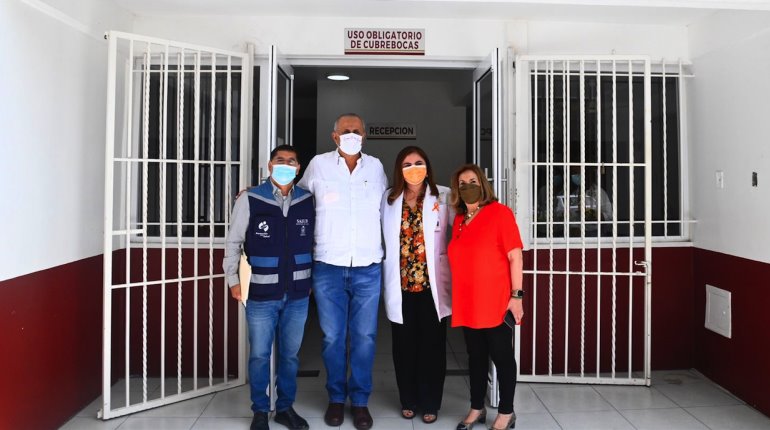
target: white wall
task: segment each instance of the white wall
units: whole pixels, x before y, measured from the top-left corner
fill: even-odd
[[[768,217],[770,210],[770,86],[770,14],[762,12],[728,13],[720,12],[691,27],[690,32],[691,47],[699,54],[692,59],[694,76],[688,89],[689,94],[691,150],[691,178],[693,215],[697,222],[694,233],[694,242],[697,247],[764,262],[770,262],[770,224]],[[724,172],[725,189],[716,188],[715,173],[718,169]],[[759,186],[755,188],[750,184],[752,172],[758,172]]]
[[[137,33],[228,49],[243,49],[245,42],[255,43],[258,52],[266,53],[271,44],[277,44],[283,53],[289,55],[318,56],[343,55],[344,43],[344,28],[349,27],[405,28],[424,28],[426,32],[426,57],[484,57],[495,47],[509,45],[519,53],[542,54],[610,54],[614,51],[619,54],[651,55],[656,58],[688,59],[687,30],[684,26],[643,25],[627,25],[536,21],[461,19],[366,18],[356,17],[242,17],[220,16],[162,17],[137,17],[134,28]]]
[[[102,253],[104,142],[106,91],[106,43],[101,33],[108,29],[130,29],[132,15],[101,0],[50,2],[56,9],[38,0],[5,0],[0,3],[0,51],[4,57],[0,64],[0,129],[0,194],[4,201],[0,208],[1,244],[0,251],[0,281],[96,255]]]
[[[336,147],[331,139],[332,124],[339,114],[355,111],[368,122],[403,122],[416,124],[417,140],[377,139],[367,140],[362,151],[381,160],[390,181],[396,155],[404,146],[417,145],[424,149],[429,157],[434,171],[434,178],[438,184],[449,186],[449,178],[453,171],[465,162],[466,107],[452,105],[451,91],[442,84],[433,82],[357,82],[352,80],[345,82],[322,81],[318,83],[317,122],[317,147],[319,153],[331,151]]]

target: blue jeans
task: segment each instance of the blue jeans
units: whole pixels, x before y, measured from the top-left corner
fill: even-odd
[[[252,406],[253,412],[270,412],[270,403],[267,391],[270,375],[270,359],[274,337],[277,329],[277,359],[276,380],[277,391],[276,410],[283,411],[292,406],[296,396],[296,378],[299,364],[298,353],[302,341],[308,309],[308,297],[289,301],[285,294],[283,299],[278,300],[260,301],[248,300],[246,310],[246,318],[249,329],[250,352],[249,361],[249,372]]]
[[[381,285],[381,264],[377,263],[364,267],[344,267],[315,262],[313,269],[313,292],[317,303],[320,325],[324,335],[322,353],[327,373],[327,389],[330,403],[345,403],[349,395],[352,406],[367,406],[372,387],[372,372],[375,350],[378,307]],[[348,378],[348,356],[350,365],[350,378]],[[349,352],[347,347],[349,335]]]

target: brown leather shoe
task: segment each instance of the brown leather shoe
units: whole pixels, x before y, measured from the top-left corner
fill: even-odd
[[[351,411],[353,416],[353,420],[354,427],[358,430],[368,430],[372,428],[373,424],[373,420],[371,415],[368,409],[365,405],[364,407],[351,407]]]
[[[344,403],[329,403],[326,411],[324,417],[324,421],[328,426],[335,427],[340,427],[344,420]]]

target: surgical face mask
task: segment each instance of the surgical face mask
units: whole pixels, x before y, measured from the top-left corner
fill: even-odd
[[[465,204],[475,204],[480,200],[481,196],[481,188],[478,184],[468,183],[464,183],[459,186],[459,193],[461,198]]]
[[[358,154],[361,150],[362,146],[362,136],[354,133],[348,133],[346,134],[340,135],[340,147],[341,151],[348,155],[354,155]]]
[[[296,178],[297,168],[292,166],[280,164],[276,164],[272,166],[271,178],[278,184],[282,186],[288,185]]]
[[[579,186],[581,182],[581,175],[579,174],[572,174],[571,177],[571,182],[577,186]]]
[[[408,183],[412,185],[417,185],[422,184],[425,179],[427,175],[427,165],[412,165],[402,169],[404,180]]]

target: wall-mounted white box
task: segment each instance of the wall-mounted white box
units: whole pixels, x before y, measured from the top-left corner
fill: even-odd
[[[731,292],[710,285],[706,285],[706,301],[705,324],[706,328],[731,339]]]

